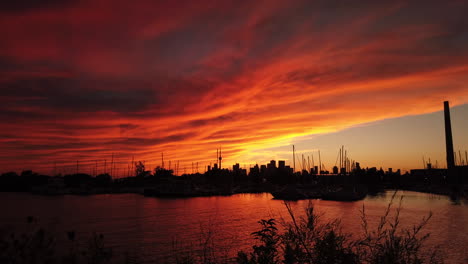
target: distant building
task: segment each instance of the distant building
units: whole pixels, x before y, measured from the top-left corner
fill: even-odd
[[[276,169],[276,161],[275,160],[271,160],[269,164],[268,163],[268,168],[271,169]]]
[[[335,166],[333,168],[333,174],[338,174],[338,168],[339,167]]]
[[[362,170],[361,169],[360,164],[361,163],[357,162],[355,164],[355,169],[358,171]]]
[[[279,162],[278,160],[278,165],[279,169],[284,169],[285,167],[285,161],[284,160],[280,160]]]
[[[341,173],[342,174],[346,174],[346,168],[341,168],[340,174]]]
[[[258,164],[257,164],[252,168],[250,168],[250,174],[259,174],[260,172],[260,170]]]

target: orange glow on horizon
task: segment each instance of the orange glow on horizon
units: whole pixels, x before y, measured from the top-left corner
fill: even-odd
[[[126,176],[131,159],[146,161],[152,168],[160,164],[160,153],[164,152],[165,159],[191,172],[192,163],[198,163],[200,171],[215,160],[216,148],[222,147],[226,167],[236,162],[247,165],[272,159],[277,155],[261,150],[290,145],[299,138],[330,133],[385,119],[430,113],[441,110],[442,101],[450,99],[451,107],[468,103],[468,42],[459,28],[468,23],[461,2],[453,1],[441,7],[436,3],[427,3],[423,6],[407,3],[363,3],[357,8],[342,5],[332,9],[323,3],[276,1],[263,4],[232,1],[208,1],[203,4],[139,1],[130,7],[124,3],[98,0],[34,9],[5,10],[0,19],[0,35],[4,36],[0,42],[0,117],[2,125],[0,141],[0,171],[31,169],[49,174],[57,165],[64,173],[73,172],[77,162],[90,173],[97,160],[101,169],[105,160],[108,165],[113,156],[120,172],[119,177]],[[377,160],[363,160],[364,163],[377,163]],[[339,146],[337,142],[328,142],[330,146]],[[417,156],[413,164],[420,164]]]

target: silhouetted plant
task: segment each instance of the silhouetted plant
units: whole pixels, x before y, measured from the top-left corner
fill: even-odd
[[[66,233],[71,245],[68,252],[57,252],[57,246],[55,237],[44,229],[37,226],[37,219],[30,216],[25,219],[28,225],[27,231],[18,235],[12,232],[8,232],[4,230],[0,233],[0,263],[5,264],[46,264],[65,263],[69,264],[78,263],[98,264],[105,263],[109,263],[112,257],[112,251],[105,246],[103,235],[93,234],[85,247],[81,249],[77,247],[75,234],[74,230]]]
[[[208,228],[204,228],[201,224],[200,227],[201,232],[200,237],[200,262],[203,263],[207,264],[216,263],[215,249],[214,240],[214,230],[212,225],[208,226]]]
[[[263,244],[253,246],[253,250],[250,254],[240,251],[237,257],[237,263],[245,264],[264,263],[277,263],[282,262],[286,264],[299,263],[330,264],[351,263],[388,264],[392,263],[403,264],[443,263],[436,250],[430,250],[422,246],[430,234],[421,234],[421,231],[428,222],[432,215],[431,213],[418,224],[408,229],[400,227],[401,201],[391,222],[389,217],[396,191],[384,214],[375,230],[371,231],[368,225],[364,207],[361,212],[361,218],[364,231],[363,235],[355,239],[341,231],[341,223],[337,220],[325,223],[321,223],[319,215],[315,213],[311,202],[306,209],[305,217],[297,218],[288,202],[284,202],[292,221],[284,224],[285,232],[281,235],[277,235],[274,219],[260,221],[261,230],[251,234],[256,238],[260,240]]]
[[[139,161],[137,162],[135,162],[135,174],[136,176],[140,176],[144,175],[145,171],[145,166],[143,162]]]
[[[110,261],[112,257],[112,251],[111,249],[106,247],[104,243],[104,235],[100,234],[93,233],[91,237],[88,242],[87,247],[83,254],[87,260],[87,263],[91,264],[95,264],[106,263]]]
[[[159,166],[157,166],[154,170],[154,176],[158,177],[159,178],[167,178],[173,176],[173,170],[169,170],[161,167]]]
[[[285,202],[285,205],[292,220],[290,223],[285,224],[287,230],[282,236],[282,243],[284,250],[284,263],[358,263],[358,256],[352,251],[353,243],[347,239],[349,237],[341,232],[341,223],[337,220],[322,224],[319,216],[315,212],[311,202],[306,209],[306,216],[297,220],[289,204]]]
[[[278,248],[278,244],[280,240],[280,237],[277,233],[277,231],[275,219],[271,219],[267,220],[260,220],[258,223],[262,226],[261,230],[252,233],[255,239],[259,240],[262,244],[253,246],[253,251],[250,255],[250,258],[245,252],[239,252],[237,259],[238,263],[246,264],[249,263],[274,264],[279,263]]]
[[[30,232],[25,232],[20,235],[4,231],[0,239],[0,263],[10,264],[11,263],[56,263],[55,254],[55,241],[53,237],[48,234],[41,228],[36,228],[33,226],[28,226],[32,228]],[[27,217],[27,221],[28,225],[32,225],[36,223],[36,219],[32,217]]]
[[[200,225],[200,231],[199,240],[197,244],[183,245],[174,239],[172,245],[173,254],[175,263],[180,264],[196,263],[209,264],[232,263],[234,258],[229,258],[227,254],[226,255],[222,254],[223,250],[220,246],[217,246],[215,239],[217,236],[215,225],[211,221],[206,226]]]
[[[400,229],[400,213],[402,206],[403,196],[400,200],[393,219],[389,219],[389,214],[395,198],[396,191],[392,197],[383,216],[381,218],[376,230],[369,230],[369,228],[364,206],[362,207],[361,214],[362,225],[364,232],[364,237],[357,242],[359,252],[362,262],[369,263],[384,263],[408,264],[431,263],[444,263],[440,258],[436,249],[423,251],[423,243],[429,237],[429,233],[421,234],[422,229],[426,226],[432,215],[431,211],[427,216],[422,218],[421,222],[411,228]]]

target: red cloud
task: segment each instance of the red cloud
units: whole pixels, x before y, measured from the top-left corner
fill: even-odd
[[[5,9],[0,20],[0,99],[1,141],[0,168],[4,170],[35,169],[48,173],[54,161],[64,168],[75,165],[79,159],[83,168],[94,165],[96,160],[110,160],[112,153],[123,174],[133,156],[138,160],[145,160],[155,167],[162,151],[167,159],[187,166],[195,161],[204,166],[214,161],[214,149],[222,145],[227,161],[249,161],[243,156],[254,149],[272,145],[286,138],[316,133],[322,133],[380,119],[439,110],[441,101],[449,99],[456,104],[467,103],[468,55],[465,29],[468,24],[461,3],[453,2],[442,7],[435,1],[421,6],[400,3],[384,4],[367,1],[355,6],[330,6],[327,2],[279,1],[253,4],[234,1],[190,1],[167,4],[151,1],[140,1],[130,5],[126,1],[95,1],[71,2],[53,6]]]

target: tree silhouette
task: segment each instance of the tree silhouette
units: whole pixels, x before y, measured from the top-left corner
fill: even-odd
[[[135,162],[135,175],[138,176],[143,176],[145,172],[145,166],[143,162],[139,161],[137,162]]]

